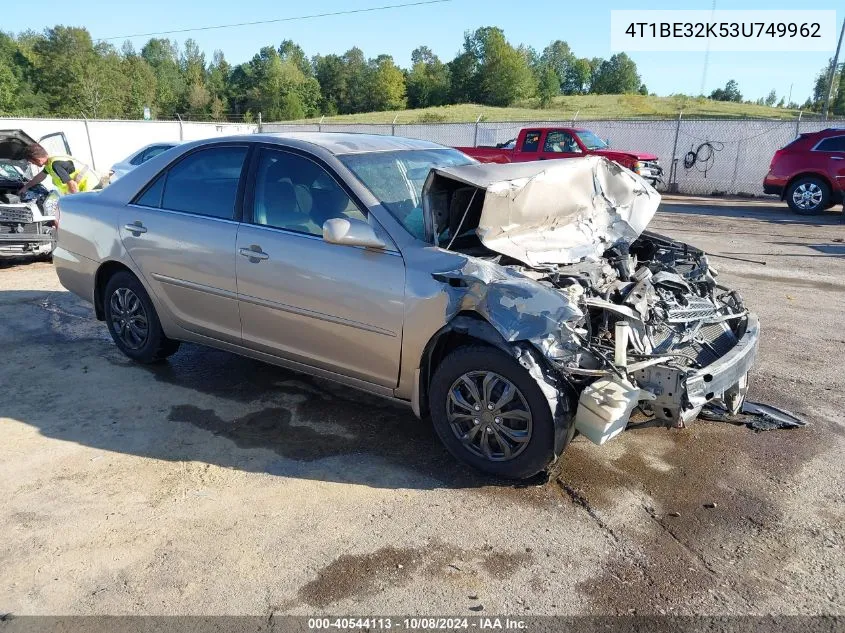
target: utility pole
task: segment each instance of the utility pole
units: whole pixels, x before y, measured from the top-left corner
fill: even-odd
[[[843,19],[843,24],[841,30],[834,58],[831,64],[828,80],[828,89],[825,101],[823,116],[824,120],[828,119],[829,108],[833,87],[833,80],[838,61],[840,50],[842,44],[843,36],[845,33],[845,19]]]

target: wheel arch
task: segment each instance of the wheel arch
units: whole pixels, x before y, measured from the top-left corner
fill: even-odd
[[[829,177],[823,173],[812,171],[806,171],[795,175],[788,180],[781,193],[781,200],[786,200],[787,193],[790,187],[797,181],[803,178],[811,177],[820,179],[827,185],[831,196],[834,199],[840,199],[841,195],[833,185]]]
[[[419,409],[418,413],[421,417],[429,414],[429,391],[432,375],[442,360],[450,353],[459,347],[482,344],[500,349],[512,356],[513,351],[509,344],[495,328],[482,315],[472,311],[464,311],[459,313],[443,327],[434,333],[424,348],[420,363],[417,404]]]
[[[104,291],[109,279],[119,272],[128,272],[137,278],[138,276],[127,266],[121,262],[114,260],[110,260],[102,263],[96,272],[94,286],[94,305],[96,318],[101,321],[105,320],[104,307]]]

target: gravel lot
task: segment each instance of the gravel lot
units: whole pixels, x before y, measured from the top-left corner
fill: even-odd
[[[549,479],[518,487],[487,479],[456,464],[412,412],[342,387],[218,351],[187,345],[165,365],[141,368],[120,354],[88,305],[62,290],[50,263],[0,262],[1,345],[0,466],[0,614],[480,614],[767,614],[845,614],[845,490],[842,473],[845,438],[842,362],[845,357],[845,227],[839,207],[819,218],[798,218],[780,204],[667,198],[652,228],[717,254],[765,261],[767,265],[713,258],[724,280],[740,290],[760,318],[764,334],[750,398],[789,409],[812,422],[803,429],[760,433],[724,423],[698,421],[684,430],[640,424],[602,448],[577,437]]]

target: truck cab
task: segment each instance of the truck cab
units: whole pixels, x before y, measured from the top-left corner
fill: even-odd
[[[496,147],[458,147],[457,149],[481,162],[507,163],[568,158],[579,158],[590,155],[601,155],[638,174],[655,186],[661,179],[663,171],[656,155],[642,152],[611,149],[607,141],[601,139],[592,131],[585,129],[561,127],[540,127],[522,129],[516,139]]]

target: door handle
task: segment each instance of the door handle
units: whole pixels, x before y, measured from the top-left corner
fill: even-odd
[[[128,224],[124,226],[124,229],[134,234],[142,234],[147,232],[147,228],[144,227],[140,221],[136,221],[136,222],[132,224]]]
[[[261,250],[261,247],[257,245],[253,245],[249,248],[240,248],[239,253],[240,255],[248,258],[252,263],[257,263],[263,260],[269,259],[269,255]]]
[[[845,160],[845,157],[835,156],[830,156],[831,160]]]

